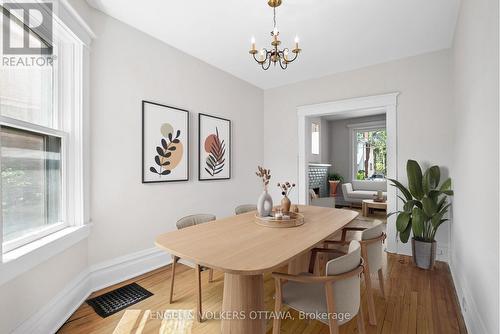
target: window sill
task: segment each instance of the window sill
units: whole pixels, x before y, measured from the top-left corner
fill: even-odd
[[[90,227],[87,223],[86,225],[74,227],[68,227],[18,248],[3,254],[0,266],[0,285],[2,285],[10,280],[58,254],[87,237],[90,231]]]

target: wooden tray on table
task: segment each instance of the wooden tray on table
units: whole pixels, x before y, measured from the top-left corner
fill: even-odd
[[[293,212],[285,212],[282,214],[286,217],[282,218],[277,218],[274,216],[275,212],[273,211],[271,214],[271,216],[263,217],[258,216],[258,214],[255,215],[255,222],[260,225],[267,227],[280,228],[285,228],[296,227],[304,224],[304,217],[302,214]]]

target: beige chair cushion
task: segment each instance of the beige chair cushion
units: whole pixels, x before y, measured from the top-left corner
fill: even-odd
[[[370,271],[372,273],[382,268],[383,252],[383,248],[382,239],[378,242],[367,245],[367,254],[368,258],[367,260]],[[363,240],[372,239],[378,237],[384,233],[384,226],[382,222],[376,219],[375,225],[363,231],[362,230],[361,239]]]
[[[182,218],[178,220],[176,224],[177,228],[177,229],[181,229],[192,226],[205,223],[207,222],[216,220],[216,216],[211,214],[198,214],[194,215],[190,215]]]
[[[283,303],[296,310],[311,313],[319,312],[317,313],[327,314],[326,294],[325,285],[321,283],[313,284],[306,284],[289,281],[283,287]],[[344,315],[349,313],[349,318],[337,318],[338,324],[340,325],[352,319],[359,312],[360,298],[360,277],[357,275],[350,278],[334,283],[333,287],[334,293],[335,313]],[[326,266],[326,272],[330,275],[336,275],[351,271],[359,266],[361,257],[360,250],[360,244],[356,241],[352,241],[349,246],[349,253],[329,261]],[[320,321],[328,324],[328,318],[318,319]]]
[[[257,206],[253,204],[243,204],[245,205],[240,205],[235,208],[235,214],[237,215],[245,213],[252,211],[256,211],[257,210]]]

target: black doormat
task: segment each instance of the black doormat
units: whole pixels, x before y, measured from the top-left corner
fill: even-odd
[[[153,295],[154,294],[135,283],[132,283],[104,294],[88,300],[86,301],[94,310],[97,314],[104,318],[109,316],[145,299]]]

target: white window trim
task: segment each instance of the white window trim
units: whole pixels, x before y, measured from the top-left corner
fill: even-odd
[[[75,200],[79,202],[73,209],[75,213],[72,218],[69,226],[51,234],[8,252],[3,252],[1,239],[0,243],[0,285],[31,269],[72,246],[89,236],[91,227],[89,211],[89,188],[88,181],[89,177],[88,164],[89,153],[88,148],[89,141],[88,130],[89,118],[88,114],[89,102],[89,46],[95,35],[86,23],[66,0],[61,0],[54,19],[59,22],[63,22],[69,29],[82,43],[79,54],[81,58],[74,69],[80,76],[81,87],[76,90],[78,94],[73,98],[73,102],[79,109],[79,113],[73,121],[73,138],[79,147],[78,152],[73,152],[72,163],[69,167],[78,175],[72,179],[81,191],[71,194]],[[2,229],[2,220],[0,214],[0,232]],[[62,144],[62,149],[67,148]]]
[[[348,124],[350,140],[350,151],[351,163],[350,180],[356,180],[356,174],[357,176],[356,167],[356,151],[355,147],[356,139],[355,133],[361,130],[370,131],[381,129],[386,129],[386,121],[374,121],[372,122],[366,122],[362,123]]]

